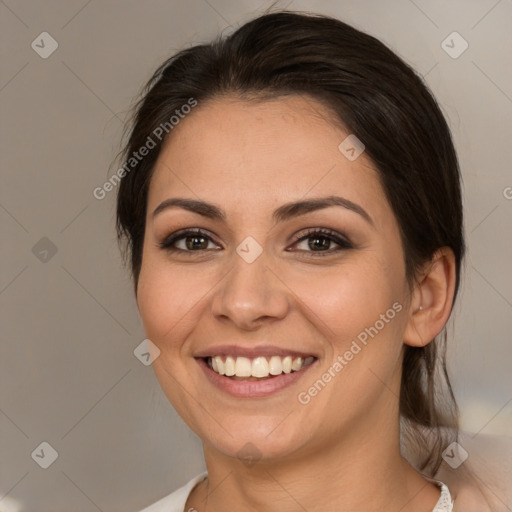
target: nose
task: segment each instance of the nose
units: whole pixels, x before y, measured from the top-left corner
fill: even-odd
[[[289,291],[285,285],[279,278],[276,272],[270,267],[264,251],[254,262],[248,263],[235,253],[233,257],[232,267],[220,284],[212,300],[212,315],[220,321],[231,322],[241,329],[249,331],[257,329],[262,323],[275,321],[284,318],[288,312],[290,303],[288,295]]]

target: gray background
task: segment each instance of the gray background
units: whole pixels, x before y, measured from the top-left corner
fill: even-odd
[[[0,76],[2,188],[0,218],[3,236],[0,282],[2,334],[0,372],[0,511],[135,511],[177,488],[203,469],[201,444],[171,409],[151,370],[132,353],[144,338],[127,272],[122,268],[114,233],[114,191],[100,202],[91,193],[113,173],[124,120],[133,100],[150,73],[170,54],[193,43],[204,42],[223,30],[229,31],[269,6],[270,2],[223,0],[154,1],[118,0],[29,1],[1,0],[2,71]],[[449,358],[465,431],[497,434],[511,432],[512,392],[506,380],[511,360],[512,256],[511,218],[512,204],[512,147],[511,0],[451,1],[297,1],[277,3],[279,7],[328,13],[380,38],[424,75],[450,122],[463,171],[468,254],[461,300],[457,307]],[[30,45],[45,30],[58,42],[58,49],[44,60]],[[470,44],[458,58],[450,57],[440,44],[455,30]],[[42,469],[31,455],[46,440],[59,454],[49,469]],[[452,52],[460,48],[461,40],[454,40]]]

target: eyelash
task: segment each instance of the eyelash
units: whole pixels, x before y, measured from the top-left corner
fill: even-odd
[[[335,243],[340,247],[326,251],[304,251],[310,253],[315,256],[327,256],[340,251],[354,248],[351,242],[345,237],[341,236],[333,230],[322,228],[310,228],[307,232],[299,235],[294,240],[293,245],[316,236],[318,238],[326,238]],[[202,237],[210,241],[214,241],[206,232],[199,228],[179,231],[168,236],[158,244],[161,249],[171,253],[179,252],[184,253],[201,253],[209,249],[201,249],[196,251],[180,249],[172,246],[178,241],[190,237]]]

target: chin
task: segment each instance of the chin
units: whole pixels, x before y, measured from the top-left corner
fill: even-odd
[[[220,452],[225,456],[239,459],[244,462],[259,461],[266,461],[270,462],[289,457],[305,446],[307,440],[303,422],[299,429],[285,420],[286,415],[279,417],[246,416],[241,418],[234,418],[222,423],[226,430],[217,424],[213,425],[203,425],[196,433],[202,440],[205,446],[205,451],[211,453]]]

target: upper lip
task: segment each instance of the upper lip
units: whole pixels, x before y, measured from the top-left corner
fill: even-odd
[[[300,357],[318,357],[311,352],[302,351],[295,349],[287,349],[279,346],[265,345],[246,347],[238,345],[219,345],[203,349],[195,353],[194,357],[199,358],[203,358],[217,356],[223,356],[246,357],[250,359],[260,357],[264,357],[279,356],[283,357],[287,356]]]

